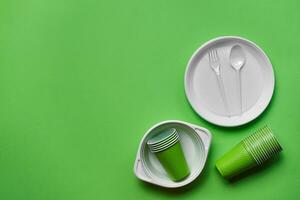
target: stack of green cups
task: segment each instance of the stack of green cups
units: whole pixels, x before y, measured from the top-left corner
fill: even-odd
[[[229,179],[253,167],[262,165],[266,161],[273,156],[279,153],[283,149],[279,143],[268,126],[265,126],[253,134],[243,140],[232,149],[228,152],[216,162],[216,166],[219,171],[223,177]]]
[[[183,153],[179,139],[179,135],[176,129],[175,128],[171,128],[160,133],[151,138],[147,141],[147,144],[151,152],[155,154],[158,159],[170,177],[173,181],[179,181],[183,179],[189,175],[189,169]]]

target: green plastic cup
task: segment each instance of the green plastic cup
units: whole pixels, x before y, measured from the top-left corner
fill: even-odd
[[[217,169],[224,178],[229,179],[253,167],[261,165],[273,156],[279,153],[282,149],[282,148],[270,129],[269,127],[265,126],[253,134],[243,140],[228,152],[219,159],[217,160],[216,165]]]
[[[151,152],[154,153],[162,165],[169,176],[173,181],[180,181],[182,180],[189,175],[190,172],[185,158],[182,149],[181,144],[179,140],[179,135],[176,130],[177,129],[172,128],[164,131],[163,132],[158,134],[152,138],[148,140],[147,144]]]
[[[155,153],[158,159],[170,177],[173,181],[180,181],[182,180],[189,175],[190,172],[186,161],[179,141],[178,141],[173,145],[171,146],[166,149]]]
[[[217,168],[220,173],[224,178],[229,179],[255,166],[256,166],[256,162],[254,158],[252,156],[246,149],[245,145],[241,142],[240,142],[228,152],[219,159],[217,160],[216,165]]]

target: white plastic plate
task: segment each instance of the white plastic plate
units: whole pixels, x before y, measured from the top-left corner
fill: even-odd
[[[274,88],[275,80],[272,65],[267,56],[255,43],[243,38],[232,36],[226,36],[211,40],[201,46],[192,56],[188,63],[185,75],[185,90],[188,100],[195,111],[202,117],[213,124],[230,127],[242,125],[251,121],[259,116],[267,107],[272,97]],[[246,62],[241,71],[241,76],[242,106],[243,104],[242,114],[239,114],[239,107],[236,80],[236,73],[230,63],[229,57],[231,48],[236,44],[241,46],[246,56]],[[217,49],[220,61],[220,71],[223,81],[228,104],[230,110],[231,116],[227,115],[221,96],[216,75],[209,65],[209,60],[208,53],[212,48]]]
[[[134,172],[137,177],[142,180],[150,183],[164,187],[170,188],[174,188],[181,187],[190,183],[197,178],[200,174],[205,164],[206,160],[208,154],[211,141],[211,135],[208,130],[192,124],[185,122],[174,120],[170,120],[159,123],[155,125],[147,131],[141,141],[139,146],[135,163],[134,168]],[[190,170],[190,175],[185,179],[179,182],[175,182],[170,179],[158,160],[154,154],[150,152],[148,148],[146,143],[148,139],[165,129],[169,128],[176,128],[179,135],[182,148]]]

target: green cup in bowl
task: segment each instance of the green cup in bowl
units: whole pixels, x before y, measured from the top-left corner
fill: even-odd
[[[154,139],[150,139],[148,145],[149,148],[152,153],[154,153],[169,176],[173,181],[180,181],[187,177],[190,173],[184,154],[181,145],[179,136],[175,128],[164,131],[164,132],[161,133],[162,135],[154,137]],[[159,141],[160,145],[158,146],[153,147],[154,144],[158,144],[157,143],[152,141]],[[173,135],[176,134],[176,137],[172,137],[169,135]],[[156,139],[159,138],[159,140]],[[172,139],[169,138],[174,138]]]

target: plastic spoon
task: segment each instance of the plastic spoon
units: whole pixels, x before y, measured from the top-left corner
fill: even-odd
[[[236,71],[237,88],[239,107],[239,115],[243,114],[242,113],[242,99],[241,82],[241,72],[240,74],[241,69],[244,65],[246,61],[246,57],[241,46],[239,45],[234,45],[231,49],[230,55],[230,59],[231,65]]]

